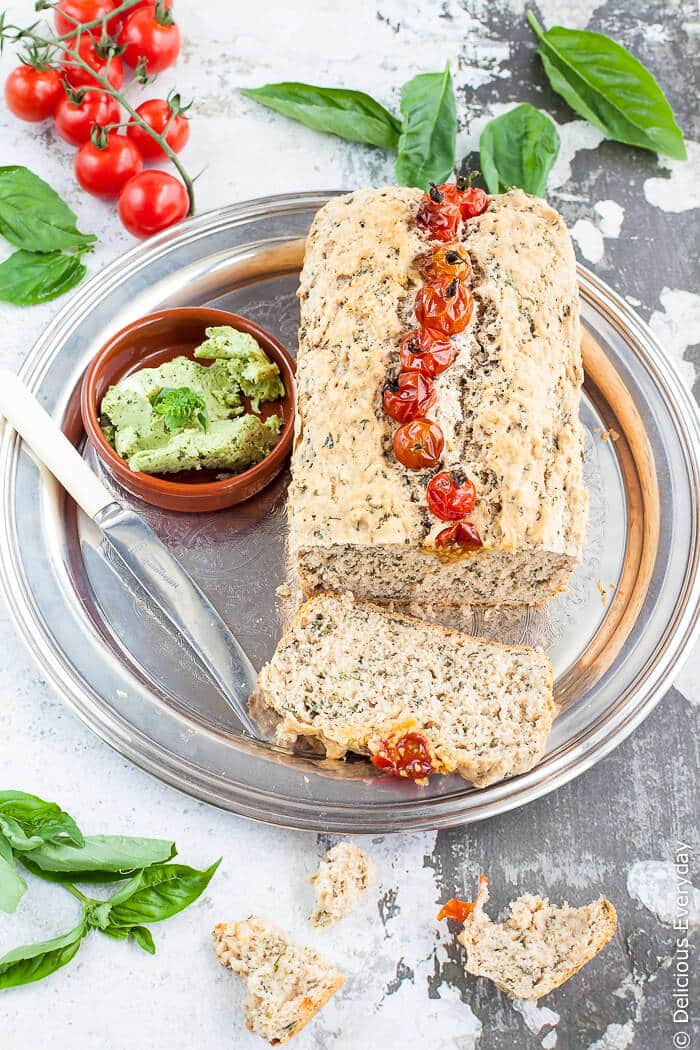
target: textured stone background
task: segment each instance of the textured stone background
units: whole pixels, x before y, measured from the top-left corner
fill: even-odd
[[[239,983],[215,966],[207,935],[215,921],[260,910],[334,957],[350,977],[343,991],[295,1044],[300,1050],[400,1047],[437,1050],[557,1047],[561,1050],[661,1050],[689,1028],[672,1021],[675,888],[674,853],[681,841],[697,845],[696,729],[700,666],[697,653],[652,715],[612,756],[554,795],[488,823],[442,833],[379,839],[365,844],[377,861],[378,879],[359,915],[333,932],[309,934],[307,878],[328,843],[325,838],[260,827],[202,806],[147,778],[101,744],[65,710],[26,656],[0,606],[0,782],[60,800],[89,830],[174,836],[184,861],[199,864],[223,853],[225,861],[205,898],[155,932],[159,950],[154,960],[132,947],[92,937],[72,965],[45,983],[1,995],[2,1049],[115,1050],[255,1048],[261,1044],[242,1027]],[[559,126],[563,146],[549,190],[572,230],[580,256],[634,305],[666,345],[690,387],[696,382],[700,334],[697,255],[700,160],[697,89],[699,15],[691,0],[540,1],[542,20],[608,32],[635,52],[660,79],[688,139],[689,160],[685,165],[609,142],[572,114],[545,82],[519,0],[317,0],[272,0],[264,5],[225,0],[178,0],[177,10],[186,41],[180,64],[160,84],[196,98],[192,140],[186,155],[191,170],[204,170],[198,184],[200,210],[267,193],[390,182],[392,162],[378,152],[305,131],[237,96],[236,87],[289,78],[364,88],[396,109],[401,81],[451,60],[459,98],[461,157],[472,152],[484,121],[519,101],[529,100],[548,111]],[[491,874],[495,910],[519,892],[532,889],[579,904],[604,891],[619,908],[619,932],[601,957],[546,1001],[546,1008],[524,1017],[488,982],[466,979],[450,931],[434,922],[435,903],[453,894],[470,894],[482,869]],[[80,194],[72,179],[72,152],[42,127],[22,126],[0,109],[0,163],[25,163],[49,179],[75,206],[84,227],[102,235],[89,264],[92,273],[131,244],[110,207]],[[75,911],[70,897],[34,883],[16,916],[0,918],[0,950],[66,929]],[[0,305],[0,363],[16,368],[61,303],[24,311]],[[16,20],[31,20],[31,3],[15,1],[9,10]],[[13,64],[8,53],[0,62],[3,75]]]

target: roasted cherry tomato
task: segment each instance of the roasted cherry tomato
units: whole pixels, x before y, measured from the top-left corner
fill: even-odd
[[[444,471],[433,476],[427,486],[426,495],[428,507],[432,514],[444,521],[458,521],[472,512],[476,499],[476,491],[473,482],[461,472],[455,471]]]
[[[430,378],[434,378],[446,370],[454,361],[457,355],[457,351],[452,342],[442,333],[423,328],[411,332],[403,339],[400,349],[400,362],[403,369],[419,371]]]
[[[58,36],[70,33],[76,29],[76,23],[85,24],[96,20],[110,13],[118,4],[117,0],[60,0],[54,11],[54,23]],[[101,34],[101,25],[93,28],[89,32],[99,38]],[[107,23],[107,31],[111,33],[115,28],[114,20]]]
[[[125,184],[136,174],[141,171],[143,162],[137,147],[125,136],[113,131],[105,132],[98,128],[93,130],[91,138],[81,146],[76,154],[74,164],[76,177],[83,190],[100,197],[109,198],[118,196]]]
[[[437,920],[448,919],[464,922],[476,907],[476,902],[468,902],[455,898],[451,898],[442,906],[437,916]]]
[[[414,779],[422,779],[435,772],[428,743],[424,736],[415,732],[409,732],[393,740],[382,740],[379,749],[371,756],[371,761],[378,769],[386,771],[393,775]]]
[[[23,120],[33,122],[41,121],[52,115],[63,93],[63,87],[58,72],[51,67],[37,68],[29,64],[23,64],[11,71],[5,83],[5,99],[8,107],[15,116]]]
[[[419,205],[416,218],[417,225],[433,240],[450,241],[454,240],[459,230],[462,218],[459,206],[444,199],[444,198],[434,186],[422,199]]]
[[[436,248],[426,256],[422,263],[422,272],[429,281],[440,277],[457,278],[461,280],[468,280],[471,275],[471,266],[469,258],[461,244],[453,243]]]
[[[441,428],[433,421],[419,418],[403,424],[396,432],[393,439],[393,447],[396,457],[400,463],[410,469],[422,469],[436,466],[440,459],[444,443],[444,437]]]
[[[120,44],[124,45],[123,59],[129,66],[136,67],[140,60],[145,60],[147,74],[152,75],[162,71],[172,65],[177,59],[180,49],[180,31],[170,10],[166,9],[162,2],[158,2],[154,8],[142,7],[129,16],[123,26],[119,36]]]
[[[454,547],[466,550],[475,550],[481,548],[483,544],[476,527],[469,523],[459,521],[443,530],[435,537],[435,546],[439,548]]]
[[[105,79],[116,89],[120,88],[124,79],[124,72],[122,60],[119,56],[114,54],[109,45],[105,48],[88,34],[82,35],[78,47],[78,53],[81,59],[89,65],[93,71]],[[63,60],[63,71],[70,84],[75,88],[86,86],[99,89],[101,85],[95,79],[88,71],[74,64],[70,55],[64,51]]]
[[[446,203],[458,206],[463,220],[478,216],[487,210],[489,201],[488,196],[483,189],[476,187],[471,187],[465,179],[459,178],[456,183],[447,183],[436,187],[438,193],[442,194]]]
[[[431,380],[419,371],[406,371],[399,374],[397,381],[388,383],[383,392],[383,402],[384,412],[397,422],[404,423],[426,414],[435,403],[437,399],[437,393]]]
[[[161,135],[168,126],[166,140],[173,152],[181,152],[189,138],[189,120],[179,112],[176,105],[172,110],[170,103],[164,99],[151,99],[138,106],[136,112],[152,129]],[[144,159],[153,160],[163,160],[167,156],[160,145],[142,128],[131,119],[127,127],[127,134],[137,145]]]
[[[115,98],[101,91],[81,88],[78,92],[64,95],[59,101],[54,113],[54,120],[56,131],[66,141],[75,146],[81,146],[89,139],[92,127],[96,124],[102,126],[119,123],[120,119],[120,108]]]
[[[469,323],[473,309],[473,297],[467,285],[455,278],[451,279],[442,277],[423,286],[417,294],[415,304],[416,318],[421,326],[439,331],[448,336],[462,331]]]
[[[127,230],[135,236],[143,238],[166,228],[184,218],[189,210],[189,199],[185,187],[178,179],[165,172],[153,170],[143,172],[133,178],[126,184],[119,197],[118,208],[120,217]]]

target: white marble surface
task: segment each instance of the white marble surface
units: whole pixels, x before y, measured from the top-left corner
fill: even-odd
[[[0,783],[60,801],[89,832],[116,832],[173,837],[184,861],[203,867],[222,854],[224,863],[203,898],[186,912],[155,929],[157,957],[93,934],[72,964],[42,984],[0,994],[0,1046],[5,1050],[37,1050],[49,1040],[55,1050],[116,1050],[252,1048],[262,1045],[241,1024],[239,982],[216,966],[208,935],[215,922],[257,911],[276,918],[296,936],[329,953],[349,976],[344,990],[295,1044],[299,1049],[318,1047],[491,1048],[496,1030],[482,1032],[471,984],[459,985],[451,936],[433,920],[445,880],[469,885],[481,865],[479,830],[450,833],[439,845],[433,833],[368,842],[379,873],[362,911],[334,932],[313,931],[304,918],[311,903],[308,879],[327,843],[315,836],[262,827],[205,807],[148,778],[103,745],[64,708],[25,653],[0,603]],[[460,155],[473,148],[485,118],[513,104],[510,91],[484,109],[470,98],[471,89],[508,82],[511,48],[492,17],[494,10],[509,23],[525,6],[517,0],[497,4],[402,0],[340,4],[333,0],[275,0],[262,4],[209,0],[177,0],[177,13],[186,40],[179,65],[161,77],[158,94],[174,86],[195,102],[187,164],[196,173],[200,211],[249,197],[297,189],[348,187],[391,179],[391,161],[380,153],[316,134],[266,112],[237,95],[235,87],[273,80],[296,79],[363,87],[395,108],[400,82],[419,70],[438,68],[450,57],[461,96]],[[20,124],[0,108],[0,163],[26,164],[47,178],[77,210],[82,228],[99,232],[99,245],[88,263],[91,274],[134,242],[120,227],[114,208],[81,194],[72,177],[72,150],[44,128]],[[567,115],[561,120],[562,150],[552,181],[554,203],[579,202],[574,234],[582,257],[606,271],[612,242],[625,237],[626,205],[572,185],[572,163],[600,146],[599,132]],[[645,303],[635,300],[693,385],[696,370],[685,351],[700,340],[700,298],[693,287],[667,287],[663,272],[651,281]],[[53,935],[70,926],[76,905],[61,889],[34,882],[15,916],[0,918],[0,953],[19,943]],[[659,160],[641,188],[648,204],[676,214],[697,204],[699,146],[693,145],[688,166]],[[601,1008],[594,1034],[610,1046],[644,1045],[640,984],[625,985],[620,953],[619,987]],[[23,310],[0,304],[0,363],[16,369],[61,302]],[[537,873],[582,902],[589,880],[581,877],[580,858],[555,854],[555,861],[537,860]],[[540,807],[563,823],[586,814],[585,793],[595,784],[591,775]],[[501,1004],[497,1031],[518,1046],[554,1045],[550,1027],[533,1036],[513,1009]],[[540,3],[545,20],[584,26],[599,5],[588,0],[577,4]],[[699,702],[700,660],[696,652],[668,703]],[[663,779],[649,779],[646,824],[651,828],[667,791]],[[595,852],[588,859],[598,893],[613,862],[596,864]],[[13,2],[8,10],[16,20],[31,20],[32,4]],[[581,1013],[575,994],[554,1004],[559,1012]],[[515,883],[521,871],[517,856],[506,862]],[[10,50],[0,61],[2,78],[14,62]],[[559,1047],[588,1046],[571,1035]],[[666,838],[663,847],[652,860],[668,861]],[[614,872],[624,885],[625,864]],[[540,882],[515,888],[548,889]]]

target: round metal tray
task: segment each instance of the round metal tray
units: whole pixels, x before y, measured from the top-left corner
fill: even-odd
[[[556,697],[561,706],[542,762],[527,774],[477,792],[457,777],[433,777],[427,788],[379,776],[366,761],[334,762],[295,757],[236,737],[226,705],[139,591],[126,591],[101,549],[98,533],[6,428],[0,447],[0,576],[16,626],[46,675],[81,718],[107,742],[144,769],[199,798],[251,817],[293,827],[356,833],[439,827],[485,818],[541,796],[583,772],[625,738],[651,710],[670,683],[698,625],[699,572],[698,487],[699,414],[666,356],[641,320],[594,275],[580,267],[586,380],[581,412],[586,434],[585,474],[591,497],[590,529],[583,562],[573,576],[569,592],[542,609],[506,614],[464,610],[451,618],[469,630],[505,641],[543,644],[556,666]],[[329,195],[311,193],[251,201],[199,216],[129,252],[80,288],[34,347],[21,371],[24,379],[75,442],[83,441],[77,403],[80,378],[92,356],[109,335],[142,314],[167,306],[210,304],[250,316],[294,349],[298,318],[295,289],[310,220]],[[204,588],[258,667],[272,653],[288,610],[275,592],[286,577],[285,475],[249,503],[214,514],[168,514],[129,499],[104,472],[89,448],[85,454],[119,497],[133,503]]]

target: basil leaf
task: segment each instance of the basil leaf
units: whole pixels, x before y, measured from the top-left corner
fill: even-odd
[[[140,872],[111,898],[110,922],[115,926],[131,926],[166,919],[186,908],[198,898],[208,885],[220,863],[221,858],[205,871],[178,864],[155,865]]]
[[[18,250],[0,265],[0,300],[18,305],[34,305],[49,301],[62,295],[78,284],[88,271],[77,254],[70,255],[60,252],[40,253]]]
[[[603,34],[554,26],[545,33],[532,12],[527,11],[528,22],[539,39],[538,53],[542,60],[546,74],[554,90],[564,98],[574,111],[602,130],[607,137],[627,144],[654,151],[678,160],[685,160],[687,156],[682,133],[675,121],[673,111],[653,75],[623,47]]]
[[[153,410],[163,418],[166,429],[171,430],[185,428],[194,418],[198,426],[204,431],[208,430],[209,421],[206,403],[201,394],[189,387],[182,387],[176,388],[164,387],[158,393],[152,403]]]
[[[175,844],[167,840],[140,838],[124,836],[86,836],[82,848],[59,844],[46,844],[41,848],[22,855],[20,859],[34,873],[51,881],[112,881],[129,876],[136,870],[171,859],[176,853]]]
[[[555,126],[547,116],[528,103],[524,103],[488,123],[480,135],[480,159],[481,171],[490,194],[505,192],[512,187],[518,187],[535,196],[543,196],[546,190],[547,178],[559,152],[560,140]]]
[[[129,927],[127,926],[123,927],[108,925],[100,931],[113,939],[125,941],[132,937],[141,948],[152,955],[156,953],[155,943],[149,930],[145,927],[140,925]]]
[[[11,951],[0,959],[0,989],[8,988],[28,984],[46,977],[68,963],[77,952],[85,932],[84,922],[67,933],[54,939],[27,946],[19,947]]]
[[[242,94],[277,112],[296,120],[313,129],[334,134],[348,140],[360,142],[395,151],[399,142],[400,125],[398,120],[378,102],[364,92],[335,88],[328,88],[296,82],[283,82],[252,89],[240,89]]]
[[[431,181],[439,183],[447,179],[454,168],[457,125],[456,107],[449,62],[442,73],[419,74],[402,86],[400,104],[403,121],[395,168],[397,182],[402,185],[413,186],[425,189]]]
[[[55,803],[45,801],[37,796],[17,791],[0,791],[0,819],[14,820],[28,836],[38,836],[43,842],[58,842],[67,840],[77,846],[83,845],[83,836],[74,819]]]
[[[97,240],[94,234],[83,234],[77,230],[77,219],[74,213],[56,192],[45,182],[26,167],[10,165],[0,167],[0,233],[15,246],[33,252],[50,252],[87,246]]]
[[[13,913],[26,889],[26,883],[14,869],[12,848],[7,840],[0,834],[0,912]]]

